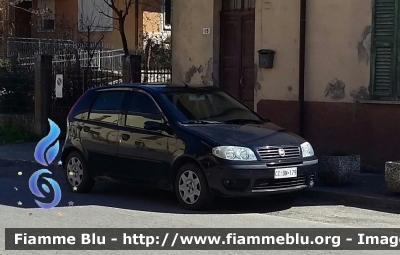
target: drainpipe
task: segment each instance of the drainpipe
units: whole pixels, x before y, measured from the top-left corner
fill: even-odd
[[[136,33],[135,40],[135,46],[136,52],[139,48],[139,39],[138,41],[139,33],[139,0],[135,0],[135,29]]]
[[[299,73],[299,134],[300,136],[304,136],[304,104],[305,100],[304,96],[305,76],[305,51],[306,29],[306,16],[307,4],[307,0],[300,0],[300,40]]]

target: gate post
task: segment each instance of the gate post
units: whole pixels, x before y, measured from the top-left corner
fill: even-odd
[[[131,79],[132,83],[141,83],[141,55],[130,55],[130,61]]]
[[[130,58],[126,56],[123,56],[122,67],[122,82],[126,84],[130,83]]]
[[[35,65],[35,134],[42,136],[46,136],[49,131],[49,126],[48,122],[50,106],[52,93],[51,92],[52,84],[54,83],[52,75],[52,55],[40,55],[37,59]]]

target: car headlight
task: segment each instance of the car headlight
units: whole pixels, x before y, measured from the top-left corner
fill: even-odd
[[[247,161],[256,161],[257,159],[254,153],[251,149],[243,147],[231,146],[221,146],[219,147],[213,148],[212,151],[213,155],[220,158],[228,160]]]
[[[304,142],[306,143],[301,144],[302,156],[305,157],[309,157],[314,156],[314,151],[310,143],[308,142]]]

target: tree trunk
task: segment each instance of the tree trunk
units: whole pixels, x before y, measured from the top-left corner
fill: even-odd
[[[152,41],[149,37],[147,40],[145,51],[146,61],[145,69],[145,73],[144,82],[148,82],[149,77],[150,61],[151,49],[152,45]]]
[[[120,18],[119,21],[119,27],[123,48],[125,57],[129,57],[129,52],[127,40],[124,28],[124,24],[125,20],[124,18]]]

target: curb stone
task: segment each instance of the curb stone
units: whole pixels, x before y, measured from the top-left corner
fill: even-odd
[[[394,210],[400,213],[400,199],[392,198],[387,198],[380,196],[376,197],[367,195],[345,193],[328,191],[323,189],[314,187],[313,189],[305,190],[304,195],[308,197],[315,198],[320,198],[325,199],[332,200],[345,203],[345,204],[349,204],[367,206],[374,208],[389,209]]]

